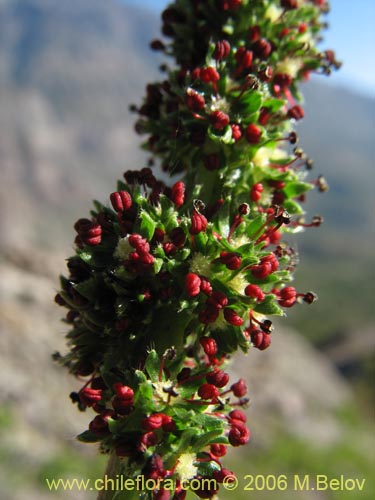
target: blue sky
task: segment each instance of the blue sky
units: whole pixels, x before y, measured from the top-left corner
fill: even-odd
[[[331,28],[325,32],[325,41],[321,47],[334,49],[339,59],[343,61],[343,66],[340,70],[327,80],[332,84],[340,85],[373,97],[375,96],[375,0],[330,0],[331,11],[327,18]],[[158,15],[161,11],[171,1],[163,0],[121,0],[125,3],[132,4],[152,9]]]

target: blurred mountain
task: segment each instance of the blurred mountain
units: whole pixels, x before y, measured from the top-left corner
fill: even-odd
[[[88,447],[74,446],[74,436],[87,422],[87,416],[78,415],[66,396],[73,387],[73,381],[57,367],[51,367],[50,353],[57,348],[64,350],[63,326],[57,321],[61,314],[52,303],[58,273],[64,269],[64,259],[71,251],[74,220],[88,213],[92,198],[105,199],[125,169],[143,167],[146,156],[139,149],[140,140],[133,131],[134,117],[128,113],[128,104],[141,102],[146,83],[157,78],[158,59],[148,49],[148,41],[158,34],[159,22],[158,16],[140,8],[131,9],[114,0],[0,0],[0,207],[0,316],[1,328],[0,371],[6,383],[0,392],[0,423],[2,444],[0,448],[0,498],[47,498],[44,477],[100,475],[103,463],[96,468]],[[301,251],[301,270],[297,275],[298,286],[316,289],[321,299],[313,306],[290,311],[288,322],[312,337],[331,336],[328,352],[334,361],[359,366],[370,352],[367,342],[342,343],[342,335],[360,335],[365,326],[368,338],[373,320],[373,283],[371,203],[373,199],[373,102],[352,92],[314,82],[305,86],[306,118],[299,128],[303,147],[315,160],[315,176],[324,173],[331,187],[329,194],[312,193],[307,206],[309,214],[323,213],[326,223],[318,230],[313,229],[295,240]],[[255,448],[270,449],[270,463],[282,470],[304,454],[304,470],[311,471],[312,461],[306,455],[313,440],[336,452],[337,456],[325,451],[313,457],[322,469],[338,462],[336,473],[342,473],[340,458],[352,465],[358,450],[358,462],[352,472],[364,474],[363,461],[367,460],[367,427],[357,421],[352,425],[347,414],[337,422],[337,415],[354,406],[351,390],[329,361],[293,333],[278,331],[270,353],[250,353],[249,358],[257,426]],[[354,432],[356,451],[343,449],[341,443]],[[77,452],[85,455],[85,469],[75,469]],[[278,462],[293,443],[295,455]],[[82,498],[86,496],[65,493],[55,498]],[[271,445],[287,433],[277,452]],[[241,374],[248,377],[247,368],[243,364]],[[63,398],[64,402],[50,404],[55,398]],[[340,342],[345,349],[334,349]]]
[[[144,157],[138,150],[139,139],[132,131],[134,119],[127,110],[129,103],[141,101],[146,83],[156,77],[157,60],[148,48],[148,41],[158,34],[159,16],[140,8],[131,8],[113,0],[105,2],[98,0],[3,0],[0,5],[0,166],[4,180],[1,186],[1,209],[2,243],[42,242],[51,246],[60,246],[67,232],[66,223],[88,206],[91,197],[100,197],[114,187],[115,181],[125,169],[143,165]],[[374,102],[344,90],[315,83],[306,86],[306,118],[300,129],[306,151],[316,159],[317,172],[326,175],[332,187],[329,195],[313,196],[312,211],[318,206],[327,220],[330,231],[343,234],[362,231],[371,225],[372,166],[373,148],[371,138],[373,131]],[[309,238],[309,252],[322,251],[322,239]]]

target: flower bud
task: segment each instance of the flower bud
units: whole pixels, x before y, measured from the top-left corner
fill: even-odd
[[[216,110],[211,113],[209,117],[209,121],[210,121],[212,127],[217,130],[222,130],[228,125],[230,120],[229,116],[225,113],[219,110]]]
[[[220,262],[224,264],[229,270],[236,270],[240,268],[241,266],[242,260],[240,256],[232,252],[228,252],[224,251],[220,253]]]
[[[206,230],[207,224],[207,219],[201,214],[194,209],[192,214],[191,217],[191,226],[189,230],[191,235],[195,235],[200,233],[201,232]]]
[[[198,295],[199,295],[200,291],[201,280],[197,274],[193,273],[188,273],[185,279],[185,290],[188,296],[190,297],[194,297]]]
[[[250,433],[246,426],[240,427],[241,426],[236,426],[231,429],[228,436],[229,441],[231,445],[235,447],[243,445],[247,443],[250,437]]]
[[[210,447],[210,453],[216,457],[221,457],[225,456],[227,451],[227,447],[223,444],[212,444]]]
[[[297,297],[297,293],[295,288],[291,286],[282,289],[279,293],[279,298],[278,303],[283,307],[290,307],[294,305],[296,301]]]
[[[116,212],[122,212],[129,209],[132,205],[132,199],[130,194],[126,191],[121,191],[117,192],[111,193],[110,197],[111,203],[113,207]]]
[[[218,347],[216,342],[215,339],[208,337],[200,337],[199,341],[206,355],[210,357],[214,356],[216,355],[218,351]]]
[[[161,414],[155,413],[143,419],[142,423],[142,427],[148,431],[151,431],[156,430],[162,427],[163,421],[163,415]]]
[[[242,325],[244,321],[233,309],[229,308],[225,308],[224,311],[224,317],[227,322],[234,326],[240,326]]]
[[[80,391],[79,392],[79,398],[81,402],[82,403],[87,406],[90,407],[95,403],[101,401],[102,397],[102,389],[95,389],[87,387],[86,387]]]
[[[224,388],[222,387],[226,386],[229,381],[229,375],[221,370],[216,369],[208,374],[207,373],[206,379],[208,383],[214,385],[219,388]]]
[[[215,48],[213,54],[213,59],[219,61],[225,58],[229,55],[231,47],[229,42],[226,40],[220,40],[216,43]]]
[[[244,412],[240,410],[232,410],[229,414],[230,419],[236,420],[237,421],[241,421],[246,424],[247,418]]]
[[[263,292],[259,286],[252,284],[248,284],[244,291],[246,296],[256,299],[258,302],[262,302],[264,300],[265,296]]]
[[[240,380],[231,386],[231,390],[232,390],[234,395],[239,398],[244,396],[247,392],[247,388],[245,380],[241,378]]]
[[[260,142],[262,133],[260,128],[258,127],[254,124],[249,124],[246,129],[245,134],[246,140],[251,144],[257,144]]]
[[[198,390],[198,393],[199,397],[205,400],[216,400],[219,395],[219,390],[213,385],[208,383],[204,383]]]
[[[251,201],[256,202],[257,202],[260,200],[262,193],[264,190],[263,184],[261,183],[257,183],[253,185],[250,192],[250,197]]]
[[[172,187],[172,193],[171,198],[176,207],[177,208],[181,207],[184,203],[185,195],[185,184],[181,181],[177,181]]]
[[[205,100],[203,95],[193,89],[189,88],[187,91],[186,104],[190,110],[195,111],[199,111],[205,108]]]
[[[221,309],[225,307],[228,303],[228,299],[224,293],[218,291],[214,291],[207,300],[206,304],[217,309]]]

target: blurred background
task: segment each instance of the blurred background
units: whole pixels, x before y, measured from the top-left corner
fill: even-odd
[[[146,83],[158,78],[158,58],[148,49],[148,42],[159,34],[159,14],[167,2],[159,0],[0,0],[0,333],[0,499],[95,499],[95,492],[48,492],[45,477],[101,477],[106,458],[97,456],[96,447],[77,443],[74,437],[87,426],[89,415],[79,414],[67,396],[78,384],[51,361],[51,352],[64,349],[65,325],[59,321],[62,313],[53,301],[59,274],[65,270],[64,259],[72,253],[73,223],[88,214],[93,197],[104,202],[125,170],[144,167],[145,157],[139,149],[139,138],[133,131],[134,117],[127,111],[130,103],[140,104]],[[319,301],[311,307],[293,308],[277,329],[271,350],[237,357],[236,373],[249,380],[251,404],[248,414],[253,436],[250,445],[229,457],[226,465],[241,474],[321,474],[368,479],[364,492],[255,492],[224,493],[220,498],[294,499],[371,499],[375,490],[369,479],[374,466],[374,251],[373,203],[374,199],[374,32],[372,26],[375,12],[373,0],[331,0],[330,25],[322,49],[333,48],[345,63],[341,71],[330,78],[320,77],[305,85],[306,118],[299,127],[303,148],[315,161],[314,175],[324,174],[331,188],[327,194],[311,193],[307,207],[309,214],[322,213],[326,224],[296,237],[301,263],[296,276],[297,287],[318,293]]]

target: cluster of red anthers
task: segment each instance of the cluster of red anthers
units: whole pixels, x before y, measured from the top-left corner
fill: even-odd
[[[247,404],[245,380],[230,383],[226,367],[233,351],[269,348],[273,328],[270,316],[279,315],[299,303],[311,304],[315,299],[313,292],[301,293],[291,285],[297,255],[288,243],[288,235],[306,227],[318,227],[323,221],[319,215],[306,222],[302,205],[309,190],[327,191],[328,187],[323,177],[305,180],[314,165],[299,146],[294,124],[304,117],[298,85],[313,72],[327,74],[339,65],[332,51],[321,52],[315,47],[324,26],[320,16],[329,9],[325,0],[246,1],[242,0],[179,0],[163,11],[163,33],[170,41],[155,40],[151,47],[173,57],[177,64],[172,71],[165,65],[166,80],[148,86],[143,105],[134,109],[139,115],[136,130],[149,136],[144,146],[151,152],[150,166],[157,161],[168,174],[179,172],[185,176],[171,184],[158,180],[150,168],[127,171],[105,206],[96,201],[90,217],[76,221],[75,255],[68,259],[68,276],[63,278],[55,301],[67,309],[69,353],[54,356],[75,375],[83,379],[83,387],[70,395],[81,411],[89,407],[97,413],[79,439],[85,442],[100,442],[102,450],[118,457],[118,473],[128,478],[143,477],[156,482],[154,487],[143,491],[143,497],[152,500],[182,500],[195,480],[194,492],[201,498],[213,498],[221,483],[235,476],[221,464],[228,445],[243,446],[250,436],[242,408]],[[216,481],[208,487],[204,479]]]

